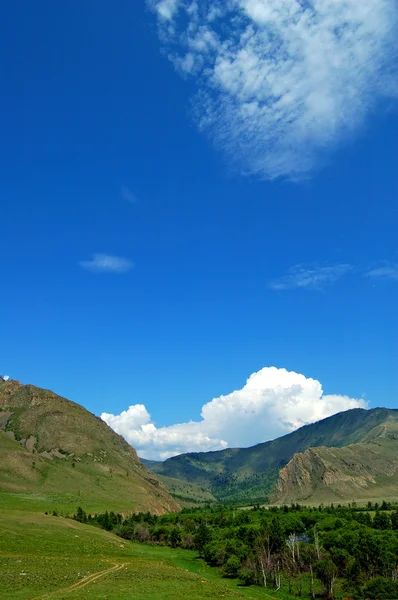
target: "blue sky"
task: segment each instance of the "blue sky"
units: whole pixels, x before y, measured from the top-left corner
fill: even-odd
[[[328,0],[313,15],[298,8],[292,22],[273,0],[246,0],[212,4],[218,15],[185,0],[142,2],[87,0],[65,3],[17,0],[2,7],[0,42],[2,69],[0,169],[1,193],[1,316],[0,373],[53,390],[86,406],[92,413],[114,415],[113,426],[152,458],[190,449],[206,449],[257,442],[346,407],[364,396],[370,406],[396,406],[398,387],[398,267],[397,90],[392,66],[395,62],[393,1],[372,0],[372,13],[357,9],[355,0],[345,3],[347,14],[337,16]],[[168,426],[201,421],[202,406],[223,396],[233,414],[230,431],[217,429],[214,420],[225,414],[208,415],[209,428],[180,432],[178,445],[170,443]],[[269,425],[243,438],[233,429],[241,411],[263,416]],[[262,399],[246,410],[247,391],[239,395],[251,374],[261,372],[255,383]],[[288,397],[299,410],[291,420],[275,409]],[[310,383],[309,377],[319,381],[328,400]],[[116,420],[119,414],[136,404],[140,407]],[[163,432],[153,441],[154,422]],[[320,411],[308,412],[308,398]],[[261,369],[275,366],[279,375]]]

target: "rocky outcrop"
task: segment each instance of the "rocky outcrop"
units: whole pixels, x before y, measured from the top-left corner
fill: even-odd
[[[370,442],[355,444],[341,448],[328,448],[324,447],[312,448],[304,452],[296,454],[280,472],[279,477],[271,497],[271,503],[309,502],[309,503],[359,500],[380,497],[398,497],[398,440],[384,429],[382,436]]]

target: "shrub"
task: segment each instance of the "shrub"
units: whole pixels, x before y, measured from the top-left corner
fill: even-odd
[[[241,562],[237,556],[231,556],[227,561],[223,568],[223,574],[225,577],[229,577],[233,578],[238,577],[238,573],[240,570],[241,566]]]
[[[394,600],[398,599],[398,581],[389,580],[382,577],[377,577],[372,579],[364,586],[363,591],[364,597],[368,598],[372,600]]]
[[[238,571],[238,576],[243,585],[244,585],[248,586],[253,584],[256,583],[256,575],[254,571],[250,568],[245,566]]]

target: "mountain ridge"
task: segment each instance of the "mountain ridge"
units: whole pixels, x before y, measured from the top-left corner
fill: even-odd
[[[232,448],[204,453],[188,453],[170,458],[161,463],[142,461],[156,473],[184,480],[204,487],[220,500],[257,500],[271,493],[278,479],[280,469],[286,466],[295,454],[315,446],[338,447],[370,440],[380,435],[380,428],[390,419],[394,422],[398,422],[398,410],[379,407],[372,409],[357,408],[341,412],[314,423],[306,425],[284,436],[243,449]]]

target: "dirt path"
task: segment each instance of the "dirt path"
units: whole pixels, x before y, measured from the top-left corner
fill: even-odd
[[[50,593],[35,598],[32,600],[44,600],[57,597],[58,595],[67,593],[72,592],[78,590],[95,581],[111,573],[122,569],[125,565],[125,563],[121,564],[118,564],[108,569],[90,575],[86,577],[74,584],[68,587],[60,589]]]

